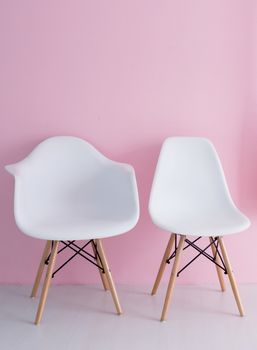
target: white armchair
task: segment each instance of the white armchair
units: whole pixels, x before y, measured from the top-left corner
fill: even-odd
[[[137,187],[134,169],[129,165],[115,162],[107,158],[97,151],[92,145],[81,139],[69,136],[60,136],[47,139],[41,143],[23,160],[15,164],[6,166],[7,171],[15,176],[15,190],[14,211],[16,223],[22,232],[32,237],[47,240],[32,292],[32,296],[36,295],[47,257],[50,253],[50,259],[36,318],[35,323],[39,323],[42,315],[50,282],[52,275],[59,242],[69,241],[68,246],[75,249],[74,240],[90,240],[93,250],[93,262],[98,266],[105,289],[110,289],[119,315],[122,312],[100,239],[121,234],[130,230],[136,225],[139,215],[139,205]]]

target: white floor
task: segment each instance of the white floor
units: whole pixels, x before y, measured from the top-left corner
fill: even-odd
[[[6,350],[55,349],[70,350],[84,349],[89,350],[102,349],[107,350],[126,349],[141,350],[160,350],[164,349],[181,350],[187,349],[253,350],[257,350],[257,285],[241,285],[240,290],[246,313],[244,318],[239,317],[234,299],[229,288],[225,293],[219,292],[218,286],[176,286],[168,322],[160,323],[159,318],[165,293],[164,288],[160,289],[157,295],[153,297],[149,295],[149,288],[143,287],[119,286],[117,287],[125,315],[117,316],[114,311],[114,306],[109,292],[104,292],[100,286],[55,286],[51,287],[42,321],[38,327],[33,324],[38,299],[29,299],[30,286],[9,286],[0,286],[0,350]]]

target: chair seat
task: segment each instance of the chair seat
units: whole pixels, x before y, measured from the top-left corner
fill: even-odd
[[[127,232],[133,228],[137,221],[137,217],[127,219],[117,220],[117,218],[112,220],[104,219],[88,218],[84,219],[72,216],[60,219],[52,218],[30,226],[20,228],[24,233],[35,238],[50,240],[80,240],[97,239],[114,236]]]
[[[107,158],[87,142],[79,138],[70,136],[55,136],[47,139],[40,143],[26,158],[19,162],[5,167],[15,178],[15,199],[14,212],[16,222],[22,232],[32,237],[49,240],[83,240],[109,237],[124,233],[132,229],[137,223],[139,216],[139,203],[135,173],[133,167],[127,164],[119,163]]]
[[[162,147],[155,173],[151,193],[149,204],[149,212],[154,223],[158,226],[170,232],[187,235],[200,236],[221,236],[236,233],[247,229],[250,225],[250,221],[237,208],[233,201],[228,188],[223,170],[217,153],[211,142],[207,139],[195,137],[171,137],[166,139]]]
[[[170,232],[196,236],[222,236],[240,232],[247,229],[250,225],[250,222],[247,217],[242,214],[236,207],[221,211],[215,211],[196,213],[192,210],[191,212],[172,212],[164,211],[158,215],[158,218],[153,218],[155,224],[165,230]]]

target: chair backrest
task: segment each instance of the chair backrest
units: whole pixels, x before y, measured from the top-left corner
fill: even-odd
[[[71,209],[78,218],[107,219],[110,212],[120,218],[129,214],[125,212],[124,203],[126,204],[126,210],[132,212],[138,210],[136,182],[130,182],[125,169],[134,173],[133,168],[128,165],[115,162],[105,157],[90,144],[82,139],[70,136],[59,136],[49,138],[41,143],[22,161],[5,168],[15,176],[15,219],[20,228],[26,226],[29,222],[33,224],[42,221],[46,218],[53,217],[57,220],[65,220],[65,215],[71,215]]]
[[[149,212],[153,219],[156,219],[165,212],[169,212],[173,215],[179,215],[184,214],[186,219],[186,214],[194,215],[195,211],[205,213],[209,210],[214,210],[229,205],[234,205],[231,198],[219,158],[212,143],[208,140],[204,138],[192,137],[171,137],[166,139],[162,147],[156,169],[151,192],[149,204]]]

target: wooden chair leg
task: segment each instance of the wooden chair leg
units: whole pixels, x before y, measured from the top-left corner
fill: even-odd
[[[103,271],[99,268],[98,268],[102,283],[105,291],[109,290],[108,282],[106,276],[106,274],[102,272]],[[101,266],[101,262],[98,256],[97,255],[97,254],[93,240],[91,244],[92,248],[92,249],[94,253],[97,258],[96,257],[97,264]]]
[[[223,276],[223,270],[218,267],[220,266],[215,265],[221,289],[222,292],[226,291],[225,284]],[[216,250],[213,244],[212,243],[211,247],[213,255],[214,258],[216,254],[216,257],[215,262],[216,262],[221,265],[221,261],[219,256],[216,252]],[[213,241],[213,239],[211,236],[210,239],[210,243],[214,242]]]
[[[33,288],[31,293],[31,297],[36,297],[39,285],[41,280],[45,265],[45,261],[50,251],[51,243],[51,241],[47,241],[42,255],[40,263],[38,267],[37,274],[34,283]]]
[[[175,234],[172,233],[168,242],[163,258],[161,262],[157,276],[152,290],[151,295],[155,295],[159,286],[159,285],[165,269],[167,259],[169,258],[172,247],[174,243],[175,238]]]
[[[122,314],[122,310],[120,305],[117,293],[115,287],[112,277],[106,258],[103,248],[102,243],[100,239],[96,239],[97,249],[100,256],[106,276],[112,296],[117,312],[119,315]]]
[[[53,247],[52,249],[50,258],[46,275],[42,291],[35,320],[35,324],[39,324],[40,320],[41,320],[48,292],[50,284],[52,277],[53,270],[55,263],[58,247],[59,242],[58,241],[54,241]]]
[[[244,316],[244,310],[241,302],[239,293],[238,289],[233,273],[232,269],[227,253],[223,240],[220,236],[219,238],[219,242],[224,260],[227,271],[231,286],[234,296],[235,300],[237,304],[240,315],[240,316]]]
[[[168,286],[167,290],[164,304],[161,317],[161,321],[165,321],[167,318],[168,311],[170,306],[172,296],[176,278],[177,276],[178,268],[181,254],[186,237],[185,235],[181,235],[180,239],[176,253],[175,258],[172,269]]]

